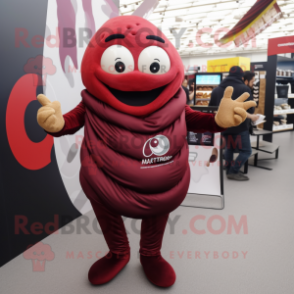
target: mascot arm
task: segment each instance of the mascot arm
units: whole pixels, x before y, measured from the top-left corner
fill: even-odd
[[[38,111],[37,120],[40,126],[49,134],[55,137],[59,137],[64,135],[73,134],[83,127],[85,122],[85,105],[81,101],[74,109],[63,115],[62,116],[60,104],[58,101],[51,102],[46,96],[41,94],[37,97],[42,106]]]
[[[186,122],[187,130],[190,131],[197,133],[201,133],[210,132],[212,133],[223,132],[225,129],[218,126],[215,120],[215,116],[214,114],[204,113],[197,111],[192,110],[188,105],[185,106]]]
[[[68,135],[76,133],[79,129],[83,127],[85,122],[85,107],[83,103],[84,102],[80,102],[75,108],[64,115],[63,116],[65,123],[63,129],[57,133],[48,133],[55,137],[59,137],[64,135]]]

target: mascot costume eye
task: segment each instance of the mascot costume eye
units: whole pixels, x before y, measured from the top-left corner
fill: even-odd
[[[119,273],[130,259],[130,249],[122,216],[142,219],[140,247],[140,261],[148,280],[159,287],[168,287],[174,284],[177,275],[170,264],[162,257],[160,252],[165,228],[170,212],[176,209],[184,199],[188,190],[190,178],[188,159],[189,154],[186,138],[187,131],[202,132],[222,132],[225,128],[239,125],[246,117],[246,110],[250,106],[243,102],[249,97],[246,93],[236,100],[231,100],[232,88],[227,89],[217,115],[200,113],[186,105],[186,96],[181,84],[184,77],[184,68],[180,57],[175,48],[165,36],[150,22],[137,16],[122,16],[109,19],[94,35],[85,52],[81,69],[83,83],[85,87],[81,94],[82,100],[78,106],[63,116],[58,101],[51,102],[45,95],[39,95],[38,100],[42,105],[37,114],[38,123],[52,136],[60,136],[74,133],[84,126],[84,138],[81,150],[81,162],[80,179],[81,185],[93,208],[110,251],[108,255],[95,262],[90,269],[88,275],[89,281],[95,285],[107,283]]]

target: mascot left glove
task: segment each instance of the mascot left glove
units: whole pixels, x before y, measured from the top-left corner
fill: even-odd
[[[51,102],[45,95],[41,94],[36,97],[42,106],[38,111],[37,114],[37,121],[40,126],[46,131],[52,133],[56,133],[62,130],[65,124],[65,122],[61,111],[61,107],[60,102],[57,101]]]

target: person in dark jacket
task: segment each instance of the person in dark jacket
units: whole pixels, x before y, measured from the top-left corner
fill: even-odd
[[[249,180],[249,178],[240,172],[240,169],[248,159],[252,153],[249,130],[251,122],[250,119],[248,118],[242,123],[236,127],[229,128],[222,133],[226,141],[226,148],[225,155],[227,174],[227,178],[229,179],[241,181]],[[232,98],[234,100],[238,98],[242,93],[246,92],[250,93],[250,97],[246,101],[253,100],[253,96],[250,88],[244,84],[244,72],[239,66],[235,66],[230,69],[229,76],[221,82],[221,84],[213,90],[209,106],[219,106],[220,102],[223,97],[224,91],[228,86],[232,86],[234,90]],[[248,117],[249,117],[254,113],[254,108],[247,109]],[[239,154],[235,161],[233,161],[233,152],[239,152]]]

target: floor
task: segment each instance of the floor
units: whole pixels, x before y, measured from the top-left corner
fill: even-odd
[[[272,171],[249,167],[250,182],[237,182],[225,180],[225,190],[226,206],[224,210],[211,210],[180,207],[172,213],[166,231],[162,251],[163,255],[173,266],[177,274],[177,281],[170,289],[159,289],[147,281],[140,265],[137,253],[139,248],[139,222],[127,218],[125,222],[132,250],[132,258],[124,270],[110,283],[97,287],[91,286],[87,280],[87,271],[93,262],[107,251],[107,247],[101,234],[95,224],[95,219],[92,212],[73,222],[71,226],[67,226],[43,240],[51,254],[45,264],[33,264],[29,256],[20,255],[0,269],[0,293],[6,294],[63,293],[79,294],[84,293],[129,293],[144,294],[168,292],[168,293],[227,294],[292,294],[294,290],[294,256],[293,252],[294,236],[293,224],[294,218],[293,168],[294,164],[294,133],[287,132],[274,135],[274,142],[280,144],[279,160],[262,161],[263,165],[273,167]]]

